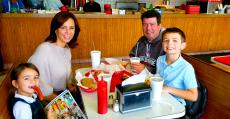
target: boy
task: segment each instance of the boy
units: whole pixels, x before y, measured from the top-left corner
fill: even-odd
[[[197,85],[194,69],[193,69],[192,65],[182,58],[181,54],[181,50],[183,50],[186,46],[185,39],[185,35],[181,29],[173,27],[175,28],[167,28],[162,34],[162,47],[166,54],[162,56],[160,56],[157,60],[157,74],[158,74],[164,79],[164,83],[163,90],[171,94],[180,102],[185,105],[187,105],[186,104],[185,100],[194,101],[196,101],[198,96]]]

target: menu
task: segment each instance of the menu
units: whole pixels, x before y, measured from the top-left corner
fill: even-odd
[[[57,115],[57,119],[87,119],[86,115],[84,114],[78,105],[69,91],[69,90],[65,89],[67,90],[64,91],[60,94],[48,104],[45,108],[45,109],[49,109],[50,106],[52,106],[53,110],[55,110]]]

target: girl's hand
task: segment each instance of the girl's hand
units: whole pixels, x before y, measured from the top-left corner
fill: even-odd
[[[47,113],[47,119],[58,119],[56,117],[56,113],[54,109],[53,111],[53,108],[50,106]]]

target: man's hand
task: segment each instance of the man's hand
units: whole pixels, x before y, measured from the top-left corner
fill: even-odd
[[[137,73],[138,74],[142,72],[144,70],[145,66],[144,64],[135,62],[133,63],[131,63],[131,69],[133,73]]]

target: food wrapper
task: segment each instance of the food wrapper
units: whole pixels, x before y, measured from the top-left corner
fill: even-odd
[[[111,76],[114,72],[119,71],[126,70],[126,68],[128,64],[128,63],[127,61],[123,61],[115,58],[105,58],[105,63],[101,63],[99,67],[98,68],[98,69],[109,73],[110,75]]]
[[[122,86],[128,85],[131,84],[144,83],[146,79],[147,78],[153,75],[145,68],[140,74],[137,74],[130,77],[122,82]]]
[[[132,75],[131,73],[125,70],[121,70],[123,71],[117,71],[113,73],[110,86],[110,92],[114,92],[115,90],[115,86],[122,83],[123,79],[124,76],[129,77],[133,76]]]
[[[84,78],[93,78],[93,75],[91,73],[87,76],[83,75],[79,70],[78,72],[76,72],[75,78],[77,81],[77,85],[86,89],[88,89],[88,87],[86,87],[81,84],[81,80]]]
[[[38,86],[33,86],[32,88],[34,89],[38,96],[41,101],[45,98],[44,97],[42,93],[42,92]]]
[[[96,83],[98,82],[98,78],[100,78],[106,75],[106,72],[105,72],[101,70],[87,69],[87,71],[77,71],[75,77],[76,81],[77,79],[77,84],[82,90],[83,88],[83,91],[90,93],[96,91],[97,88],[96,88],[91,88],[95,86],[96,87],[96,86],[95,82]],[[84,78],[89,78],[93,79],[93,83],[88,79],[86,79]],[[86,80],[83,81],[87,84],[84,85],[81,83],[83,83],[82,81],[84,79]]]

